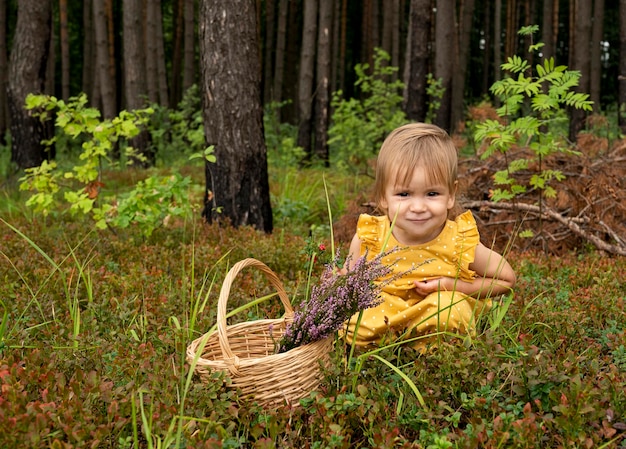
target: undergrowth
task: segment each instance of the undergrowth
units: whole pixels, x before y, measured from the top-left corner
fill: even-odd
[[[304,289],[306,233],[292,233],[287,217],[271,236],[246,227],[238,230],[192,221],[175,220],[146,238],[133,227],[112,231],[93,231],[87,221],[65,217],[30,218],[14,211],[0,227],[0,447],[94,447],[119,448],[187,447],[271,448],[276,447],[336,448],[612,447],[626,447],[626,318],[624,311],[626,261],[587,251],[554,259],[539,253],[512,253],[508,257],[519,275],[515,298],[483,318],[477,338],[442,337],[439,346],[423,356],[405,347],[390,348],[362,360],[359,371],[346,370],[346,350],[339,341],[321,387],[295,407],[260,408],[227,389],[220,374],[209,384],[189,375],[184,355],[187,345],[214,325],[219,288],[230,266],[246,257],[261,259],[277,273],[295,302]],[[263,277],[251,270],[240,275],[231,290],[233,308],[272,292]],[[283,307],[274,298],[233,317],[229,322],[281,316]],[[312,238],[328,245],[327,233],[319,231]],[[411,387],[417,388],[425,404],[421,404]]]

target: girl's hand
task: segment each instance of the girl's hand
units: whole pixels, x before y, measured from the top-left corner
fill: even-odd
[[[446,291],[448,290],[447,286],[449,278],[442,277],[423,281],[414,281],[415,289],[418,294],[419,295],[424,297],[432,293],[440,291]]]

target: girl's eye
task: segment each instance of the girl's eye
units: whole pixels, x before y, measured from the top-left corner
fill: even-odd
[[[439,192],[433,191],[432,192],[428,192],[427,196],[428,195],[430,197],[435,197],[439,195]]]
[[[396,194],[398,195],[396,196],[403,197],[407,197],[410,195],[406,192],[400,192]]]

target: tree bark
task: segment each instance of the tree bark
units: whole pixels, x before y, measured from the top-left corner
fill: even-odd
[[[315,56],[316,46],[315,42],[317,33],[317,0],[304,0],[304,18],[302,36],[302,44],[301,48],[298,90],[298,105],[299,109],[298,124],[299,122],[297,145],[303,149],[306,155],[311,155],[312,151],[312,126],[311,122],[313,98],[313,76],[315,64]]]
[[[408,119],[420,122],[425,121],[428,109],[427,102],[427,78],[429,71],[429,51],[431,20],[432,15],[430,6],[431,0],[411,0],[410,7],[409,27],[407,43],[408,55],[406,64],[405,95],[404,93],[405,102],[404,109]]]
[[[269,103],[273,97],[272,90],[272,79],[274,59],[274,52],[275,48],[274,41],[276,27],[275,12],[275,0],[265,0],[265,49],[263,61],[263,95],[264,103]]]
[[[131,110],[142,109],[145,105],[145,98],[147,94],[145,64],[143,40],[144,34],[142,0],[125,0],[123,4],[123,39],[124,61],[124,78],[126,109]],[[133,158],[135,164],[145,167],[154,164],[154,154],[149,149],[149,134],[144,131],[130,141],[131,146],[147,160],[143,161],[138,158]]]
[[[61,51],[61,98],[66,101],[70,95],[70,68],[69,61],[70,63],[69,44],[67,0],[59,0],[59,23],[60,35],[59,44]]]
[[[174,23],[172,50],[171,75],[170,92],[170,107],[175,109],[182,97],[182,63],[183,33],[184,23],[183,19],[184,15],[184,0],[175,0]]]
[[[593,103],[594,113],[601,113],[600,103],[601,93],[601,57],[604,15],[604,0],[595,0],[594,3],[592,28],[590,62],[590,99]]]
[[[544,0],[542,16],[542,41],[545,45],[541,50],[544,58],[548,59],[555,56],[555,50],[554,15],[554,8],[555,0]]]
[[[107,119],[113,118],[117,113],[117,109],[114,85],[113,86],[114,79],[110,76],[111,70],[109,66],[109,46],[107,28],[107,20],[104,0],[93,0],[93,20],[95,36],[96,68],[96,73],[98,77],[97,83],[99,87],[103,117]]]
[[[8,68],[8,84],[7,95],[11,118],[12,152],[11,160],[21,169],[39,166],[48,157],[41,141],[50,137],[45,133],[46,128],[38,118],[32,116],[24,107],[26,96],[30,93],[44,93],[45,77],[49,47],[51,24],[51,2],[47,0],[21,0],[18,4],[18,16]]]
[[[149,103],[158,103],[158,98],[157,60],[157,43],[156,20],[156,8],[160,8],[160,0],[147,0],[145,4],[146,11],[144,49],[146,74],[146,84]]]
[[[95,66],[97,67],[94,40],[95,42],[95,33],[93,25],[93,0],[85,0],[83,4],[83,60],[82,81],[81,90],[86,93],[91,105],[93,105],[96,99],[94,90],[95,82],[94,80],[96,72]]]
[[[157,73],[157,83],[159,104],[165,106],[169,104],[169,95],[167,81],[167,74],[164,43],[163,22],[163,18],[161,8],[161,1],[156,1],[157,5],[155,9],[155,17],[156,51]]]
[[[436,125],[449,132],[451,131],[451,108],[452,86],[452,76],[454,55],[455,37],[455,0],[436,0],[437,7],[435,33],[435,77],[441,81],[444,92],[434,121]]]
[[[288,0],[279,0],[278,17],[278,26],[276,32],[276,44],[273,82],[272,97],[273,102],[280,102],[284,99],[282,93],[283,83],[285,55],[287,26],[288,6]],[[278,113],[279,121],[281,116],[279,108]]]
[[[6,0],[0,0],[0,143],[4,143],[6,131],[9,126],[9,117],[7,95],[7,76],[8,68],[6,30],[7,20],[6,14],[7,10]]]
[[[475,4],[475,0],[464,0],[461,4],[461,10],[459,14],[460,20],[460,27],[456,36],[457,48],[452,82],[451,105],[451,131],[455,132],[459,124],[463,121],[465,116],[464,105],[466,78],[470,48],[470,41],[474,10]]]
[[[183,92],[186,92],[196,81],[195,52],[195,25],[194,0],[185,0],[184,11],[184,63],[183,86]]]
[[[215,147],[216,164],[206,163],[206,191],[203,215],[208,221],[227,220],[236,227],[249,225],[269,233],[273,228],[267,168],[267,156],[263,133],[261,94],[261,72],[254,0],[234,0],[227,2],[215,0],[202,0],[200,10],[200,47],[204,121],[206,142]]]
[[[618,81],[618,121],[621,133],[626,135],[626,0],[620,0],[619,5],[619,67],[617,83]]]
[[[316,100],[315,109],[316,113],[315,126],[315,156],[328,167],[329,161],[328,136],[328,130],[330,119],[330,71],[331,50],[330,41],[332,21],[332,0],[319,0],[319,20],[317,50],[316,75]]]
[[[590,83],[590,78],[591,54],[590,50],[591,28],[591,18],[592,12],[591,3],[587,0],[576,0],[575,5],[574,45],[573,52],[573,60],[572,69],[580,71],[581,75],[579,80],[579,84],[575,89],[576,92],[589,93]],[[569,137],[570,141],[575,142],[578,134],[584,126],[587,114],[583,109],[570,108],[570,116]]]

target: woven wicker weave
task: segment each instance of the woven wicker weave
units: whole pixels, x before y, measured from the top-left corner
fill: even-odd
[[[275,354],[275,346],[284,333],[287,323],[293,320],[294,311],[282,284],[276,274],[263,263],[255,259],[244,259],[233,266],[224,280],[218,301],[217,318],[217,332],[197,338],[187,347],[187,361],[191,364],[200,349],[201,351],[194,370],[204,382],[211,382],[211,372],[216,371],[226,371],[232,382],[229,387],[239,389],[244,397],[252,399],[265,406],[286,403],[297,406],[299,399],[307,396],[318,387],[322,377],[321,366],[328,366],[333,339],[329,338],[295,348],[283,353]],[[285,315],[279,319],[265,319],[240,323],[228,326],[226,322],[227,304],[232,283],[239,272],[249,266],[257,268],[262,272],[276,290],[285,309]],[[200,348],[203,339],[207,339],[204,348]]]

